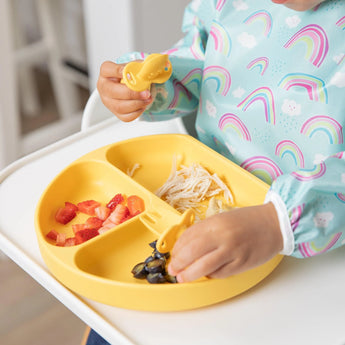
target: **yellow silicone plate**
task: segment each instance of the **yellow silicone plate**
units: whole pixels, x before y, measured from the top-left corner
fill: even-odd
[[[246,272],[224,279],[206,279],[190,283],[178,284],[150,284],[143,280],[135,279],[130,272],[133,266],[151,255],[152,249],[148,244],[157,239],[168,227],[181,222],[182,215],[153,193],[166,181],[170,173],[174,156],[177,156],[178,163],[188,166],[194,162],[200,163],[211,173],[215,172],[231,188],[237,207],[261,204],[269,187],[263,182],[192,137],[187,135],[171,134],[140,137],[112,144],[91,152],[80,158],[66,168],[52,181],[43,194],[37,206],[35,217],[35,225],[40,250],[43,258],[53,275],[67,287],[85,297],[110,305],[131,309],[153,311],[174,311],[192,309],[216,303],[240,294],[258,283],[271,273],[281,260],[283,256],[277,256],[261,266]],[[106,203],[117,193],[128,195],[136,194],[144,200],[146,209],[143,213],[84,243],[73,247],[58,247],[46,240],[46,234],[53,228],[60,232],[68,232],[66,236],[72,236],[71,224],[84,222],[87,216],[80,214],[67,226],[59,225],[55,220],[55,212],[66,201],[74,203],[90,199]],[[137,163],[141,166],[131,178],[126,172]]]

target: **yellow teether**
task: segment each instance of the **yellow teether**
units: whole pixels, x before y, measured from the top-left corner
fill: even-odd
[[[150,54],[144,61],[140,62],[135,61],[128,63],[125,67],[123,71],[123,78],[121,82],[125,83],[129,88],[135,91],[143,91],[149,89],[152,83],[163,83],[169,79],[172,73],[172,66],[169,60],[168,55],[164,54]]]

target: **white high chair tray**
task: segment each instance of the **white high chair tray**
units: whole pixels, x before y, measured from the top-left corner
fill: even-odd
[[[0,173],[0,249],[83,321],[99,333],[112,344],[156,345],[162,343],[169,345],[207,345],[212,344],[253,345],[299,344],[328,345],[345,345],[344,317],[345,303],[345,250],[342,248],[315,258],[300,260],[286,257],[272,274],[258,285],[240,296],[216,305],[190,311],[168,313],[154,312],[142,312],[107,306],[82,297],[68,290],[51,275],[41,257],[36,238],[34,226],[34,214],[37,202],[50,181],[65,167],[84,154],[107,144],[137,136],[162,133],[186,133],[184,127],[177,121],[154,123],[136,122],[127,124],[110,119],[38,151],[15,162]]]

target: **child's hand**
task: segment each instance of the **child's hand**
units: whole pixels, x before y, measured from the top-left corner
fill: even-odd
[[[283,241],[276,212],[272,202],[264,205],[240,208],[212,216],[193,225],[184,232],[175,244],[168,269],[169,273],[177,276],[178,282],[187,282],[206,276],[213,278],[224,278],[247,270],[264,263],[280,252],[283,247]]]
[[[101,99],[105,106],[121,120],[125,122],[129,122],[134,120],[142,114],[148,105],[153,101],[149,90],[140,92],[136,92],[129,89],[126,85],[121,83],[123,69],[126,64],[118,64],[108,61],[102,64],[98,81],[97,86]]]

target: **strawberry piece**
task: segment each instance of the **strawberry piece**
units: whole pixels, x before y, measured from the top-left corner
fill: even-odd
[[[105,206],[100,206],[95,209],[95,216],[104,221],[105,220],[108,218],[111,212],[110,208],[109,208]]]
[[[47,238],[51,240],[56,241],[58,234],[59,233],[55,230],[54,229],[50,230],[46,235],[46,239]]]
[[[123,198],[122,194],[117,194],[107,203],[106,207],[108,207],[112,212],[116,207],[117,205],[122,203],[123,201],[124,203],[124,196]]]
[[[110,215],[108,219],[113,223],[116,225],[120,224],[123,220],[124,219],[129,215],[129,211],[127,206],[120,204],[118,204],[114,210]]]
[[[73,224],[72,227],[73,232],[75,233],[81,230],[84,230],[88,228],[87,224]]]
[[[74,204],[70,202],[65,202],[65,207],[73,210],[76,212],[78,211],[78,207]]]
[[[76,241],[75,237],[71,237],[67,238],[65,242],[64,247],[68,247],[76,245]]]
[[[79,212],[80,212],[93,216],[95,215],[95,209],[101,205],[100,203],[94,200],[87,200],[77,204],[77,205]]]
[[[56,245],[59,246],[64,246],[66,241],[66,234],[64,233],[58,233],[56,241]]]
[[[76,209],[70,205],[74,205],[70,203],[65,203],[65,206],[58,209],[55,215],[55,217],[56,221],[62,224],[66,224],[72,220],[76,215]]]
[[[96,217],[91,217],[87,219],[85,225],[86,225],[88,229],[94,229],[98,230],[101,226],[102,228],[103,220],[100,219]]]
[[[96,236],[99,235],[98,230],[94,229],[84,229],[86,230],[82,230],[78,231],[75,235],[75,238],[76,244],[80,244],[83,243]]]
[[[127,197],[127,205],[131,216],[134,216],[139,214],[145,210],[145,207],[143,199],[142,199],[138,196],[134,195]]]

